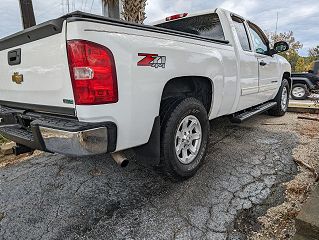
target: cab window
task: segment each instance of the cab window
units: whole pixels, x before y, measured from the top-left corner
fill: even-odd
[[[225,40],[225,38],[222,26],[219,17],[217,13],[212,13],[214,14],[209,14],[181,19],[164,23],[155,26],[159,27],[177,31],[193,34],[204,37],[219,40]]]
[[[243,20],[237,17],[233,16],[232,18],[237,34],[239,41],[243,50],[246,51],[251,51],[251,48],[248,36],[248,33]]]
[[[267,39],[262,31],[255,25],[251,23],[249,23],[249,26],[252,39],[256,53],[266,55],[270,54],[269,53],[269,44]]]

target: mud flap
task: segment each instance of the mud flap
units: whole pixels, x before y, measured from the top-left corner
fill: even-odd
[[[158,166],[160,162],[160,118],[159,116],[155,118],[154,122],[153,127],[149,141],[145,144],[141,146],[137,147],[133,149],[136,155],[136,160],[144,165],[151,166]]]

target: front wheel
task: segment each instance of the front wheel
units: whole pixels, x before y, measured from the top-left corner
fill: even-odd
[[[275,116],[284,116],[286,113],[288,109],[289,101],[289,84],[287,80],[285,79],[284,79],[278,93],[275,98],[274,101],[277,102],[277,105],[272,109],[268,111],[270,115]]]
[[[165,173],[176,179],[183,179],[188,178],[194,175],[200,167],[204,160],[207,147],[209,132],[209,123],[206,109],[200,101],[194,98],[186,98],[173,101],[172,100],[169,108],[166,106],[167,111],[162,111],[161,117],[162,121],[161,126],[161,165]]]

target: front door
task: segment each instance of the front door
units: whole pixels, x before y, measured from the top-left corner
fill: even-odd
[[[236,44],[238,46],[237,51],[237,57],[239,61],[239,65],[240,73],[239,71],[240,85],[240,95],[236,111],[240,111],[258,104],[257,97],[259,89],[258,83],[259,79],[258,61],[255,53],[252,48],[252,45],[249,40],[249,36],[248,29],[245,22],[242,18],[236,16],[232,16],[233,24],[233,30],[235,38]]]

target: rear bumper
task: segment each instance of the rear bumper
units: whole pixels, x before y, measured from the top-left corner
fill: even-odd
[[[117,128],[115,124],[111,122],[97,123],[93,123],[81,122],[74,118],[65,117],[39,113],[29,112],[22,109],[15,109],[0,105],[0,134],[9,139],[21,145],[34,149],[71,156],[84,156],[95,155],[116,151],[117,132]]]

